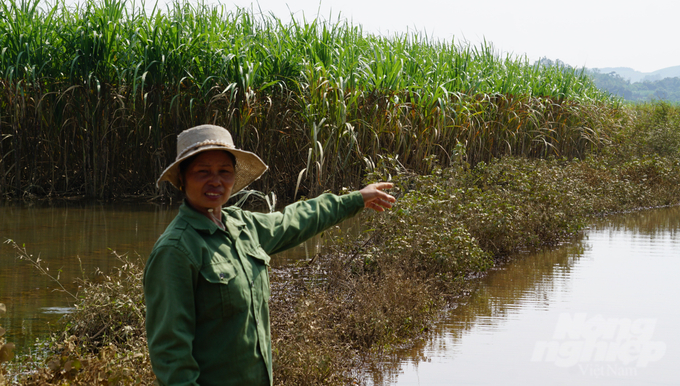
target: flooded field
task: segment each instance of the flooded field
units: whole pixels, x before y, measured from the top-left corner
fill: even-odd
[[[374,385],[525,385],[529,384],[598,385],[680,385],[680,335],[675,331],[680,322],[680,281],[676,277],[680,269],[680,208],[669,208],[609,217],[594,224],[582,237],[556,250],[527,256],[494,270],[477,284],[477,290],[438,324],[430,339],[396,355],[384,366],[387,370],[368,381]],[[21,204],[0,206],[0,239],[11,238],[41,260],[69,291],[76,292],[78,277],[93,277],[96,268],[109,273],[118,264],[111,250],[145,259],[157,238],[176,214],[176,207],[139,204],[83,204],[51,206]],[[7,329],[9,341],[15,342],[20,349],[49,332],[61,316],[71,310],[72,300],[27,262],[15,259],[15,250],[3,242],[0,246],[0,300],[8,309],[0,324]],[[274,256],[272,265],[280,267],[314,255],[319,249],[320,240],[314,239],[286,253]]]
[[[493,272],[480,282],[476,293],[455,309],[437,327],[437,334],[411,350],[401,352],[387,364],[388,374],[376,377],[373,383],[383,385],[595,385],[680,385],[680,335],[677,331],[680,321],[680,280],[676,277],[680,269],[680,208],[645,211],[611,217],[594,224],[584,237],[557,250],[524,257]]]
[[[145,260],[157,239],[177,213],[177,206],[164,206],[148,204],[95,204],[91,203],[50,205],[21,203],[0,205],[0,268],[0,303],[6,303],[7,311],[0,321],[0,325],[7,330],[7,340],[15,343],[20,350],[32,344],[36,337],[44,335],[54,329],[54,323],[64,314],[70,312],[73,300],[69,295],[59,290],[58,285],[25,261],[17,259],[15,250],[3,241],[11,238],[20,246],[24,245],[28,253],[42,260],[42,264],[72,293],[77,293],[78,279],[83,277],[94,278],[97,268],[108,275],[119,263],[112,251]],[[277,267],[315,254],[320,240],[316,237],[307,243],[273,257],[272,266]]]

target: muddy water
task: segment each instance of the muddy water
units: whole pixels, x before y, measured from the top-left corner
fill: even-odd
[[[158,237],[177,213],[177,206],[166,206],[139,204],[61,204],[48,205],[42,204],[0,204],[0,264],[0,303],[6,303],[7,313],[0,316],[0,325],[7,330],[7,339],[21,349],[29,347],[36,337],[43,336],[54,329],[59,318],[72,310],[73,299],[61,290],[56,283],[25,261],[16,259],[16,251],[3,241],[9,238],[26,247],[28,253],[42,260],[42,264],[69,292],[77,293],[77,279],[84,277],[93,278],[97,269],[109,274],[120,264],[113,251],[145,260]],[[273,267],[289,264],[299,259],[310,258],[315,255],[324,241],[317,237],[300,246],[272,257]]]
[[[385,365],[390,371],[373,378],[374,385],[680,385],[680,208],[670,208],[615,216],[597,223],[581,239],[554,251],[528,256],[493,272],[480,283],[476,293],[449,313],[443,322],[438,324],[434,336],[411,350],[401,352]]]
[[[609,218],[594,225],[582,238],[554,251],[528,256],[492,272],[480,282],[474,294],[439,323],[431,339],[407,351],[401,352],[385,366],[388,370],[368,381],[376,385],[575,385],[680,385],[680,239],[680,208],[647,211]],[[156,239],[175,215],[176,207],[149,205],[103,205],[93,204],[29,205],[0,205],[0,240],[11,238],[26,246],[28,252],[40,257],[70,292],[78,290],[74,280],[84,275],[91,277],[96,268],[109,273],[118,263],[110,250],[146,258]],[[26,262],[15,259],[15,251],[5,244],[0,244],[0,303],[7,303],[8,313],[0,318],[0,325],[7,329],[9,339],[21,348],[53,329],[56,321],[71,309],[72,301],[49,280]],[[271,264],[280,266],[313,256],[323,241],[317,238],[287,253],[274,256]]]

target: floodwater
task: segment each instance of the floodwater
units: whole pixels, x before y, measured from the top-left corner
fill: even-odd
[[[680,385],[680,207],[645,211],[610,217],[595,224],[580,239],[553,251],[527,256],[494,271],[478,283],[477,291],[456,308],[437,326],[432,337],[411,349],[400,352],[383,365],[389,370],[372,377],[373,385],[429,385]]]
[[[680,208],[675,207],[609,217],[594,224],[581,238],[552,251],[526,256],[493,271],[477,283],[475,291],[438,323],[431,337],[411,349],[400,352],[384,365],[384,369],[367,381],[375,385],[627,385],[680,385],[680,278]],[[91,278],[97,268],[109,273],[119,264],[112,251],[145,259],[157,238],[176,214],[177,207],[143,204],[24,204],[0,204],[0,242],[10,237],[36,258],[71,292],[77,291],[76,279],[84,275]],[[0,325],[7,330],[7,338],[21,349],[30,346],[34,339],[55,329],[55,322],[72,308],[72,300],[55,283],[25,261],[16,259],[16,251],[3,242],[0,246],[0,303],[6,303],[8,312],[0,317]],[[312,256],[321,248],[322,240],[315,238],[287,253],[273,256],[272,265],[281,267]]]
[[[0,326],[6,330],[7,341],[15,343],[20,351],[30,347],[37,337],[44,336],[56,329],[59,318],[72,310],[73,298],[62,290],[56,282],[40,272],[27,261],[18,259],[16,250],[4,241],[11,239],[33,256],[34,261],[39,258],[43,267],[71,293],[76,294],[78,289],[78,280],[86,277],[91,279],[96,278],[96,269],[110,275],[120,264],[115,253],[145,260],[157,239],[176,214],[178,205],[126,204],[66,203],[62,202],[57,204],[36,203],[0,204],[0,301],[7,306],[7,313],[0,315]],[[305,258],[309,259],[317,253],[323,241],[318,236],[299,246],[274,256],[271,263],[273,267],[290,264],[294,261]]]

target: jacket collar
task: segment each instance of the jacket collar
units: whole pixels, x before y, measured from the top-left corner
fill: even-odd
[[[218,226],[204,215],[190,207],[184,200],[179,209],[179,212],[183,218],[190,226],[199,231],[203,231],[212,235],[218,230],[221,230]],[[226,217],[226,228],[227,232],[233,235],[237,235],[245,225],[245,223],[239,219],[229,216],[229,212],[222,209],[221,215],[223,219]]]

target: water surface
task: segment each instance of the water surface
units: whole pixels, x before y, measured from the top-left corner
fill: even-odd
[[[399,354],[386,365],[389,371],[374,378],[374,384],[412,385],[680,385],[680,281],[678,277],[680,270],[680,208],[671,208],[640,212],[607,218],[595,224],[582,238],[557,250],[524,257],[500,269],[496,269],[480,282],[477,292],[454,310],[436,327],[437,333],[427,341]]]
[[[56,328],[56,322],[66,313],[72,311],[73,299],[61,290],[57,284],[26,261],[17,259],[15,250],[5,243],[6,238],[14,240],[36,259],[40,258],[44,267],[71,293],[77,294],[79,278],[97,278],[94,272],[98,269],[109,275],[120,263],[113,252],[140,259],[143,264],[157,239],[177,213],[177,205],[161,205],[138,203],[101,204],[95,203],[61,203],[0,203],[0,252],[0,302],[7,305],[7,314],[0,316],[0,325],[7,330],[7,339],[17,345],[20,350],[30,346],[36,337],[44,336]],[[272,266],[277,267],[292,263],[297,260],[311,257],[318,252],[322,241],[318,236],[301,245],[272,257]]]

